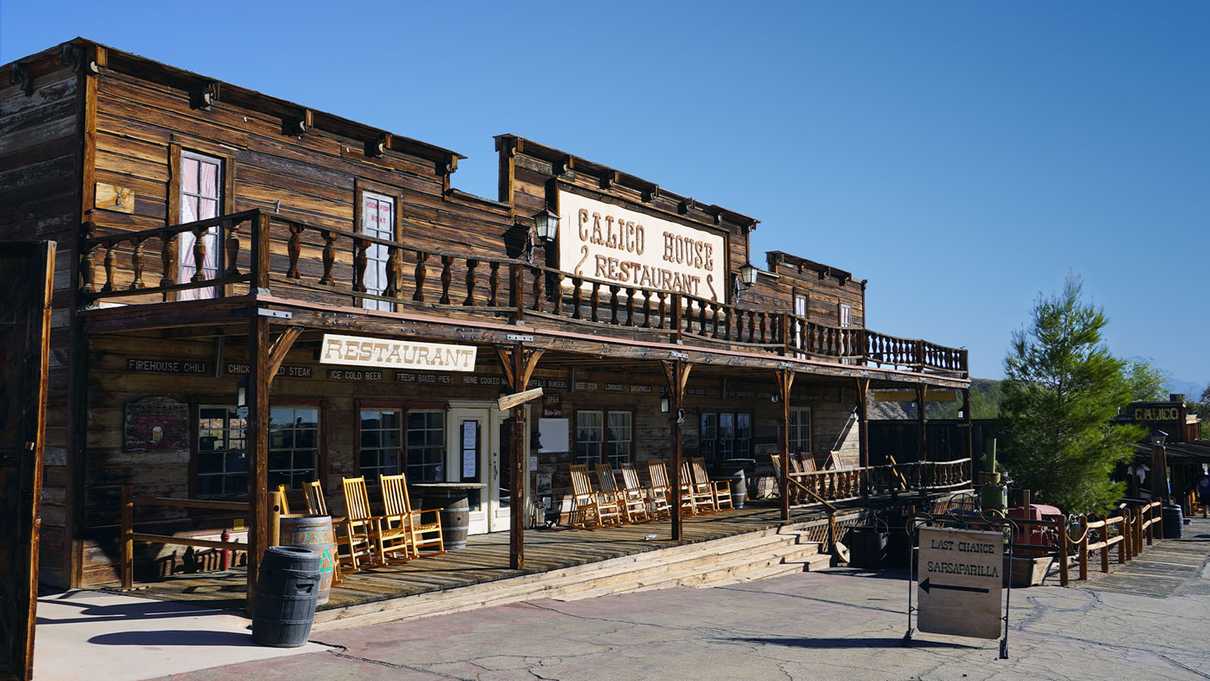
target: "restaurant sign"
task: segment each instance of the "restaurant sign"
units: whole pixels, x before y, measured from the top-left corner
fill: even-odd
[[[319,362],[325,364],[399,369],[474,372],[477,348],[470,346],[330,334],[324,334]]]
[[[694,228],[566,191],[560,190],[558,194],[559,211],[562,216],[558,239],[561,270],[577,276],[614,282],[622,285],[682,293],[717,302],[725,302],[727,263],[726,242],[722,235]]]

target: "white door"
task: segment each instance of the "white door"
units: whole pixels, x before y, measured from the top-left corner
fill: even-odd
[[[470,535],[509,530],[511,508],[509,454],[505,417],[492,403],[467,403],[451,404],[449,412],[447,451],[450,457],[448,464],[449,480],[484,483],[485,487],[470,494],[470,508],[469,531]],[[528,451],[528,435],[524,451]]]

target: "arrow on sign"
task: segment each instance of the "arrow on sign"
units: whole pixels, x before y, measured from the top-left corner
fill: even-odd
[[[930,583],[930,579],[927,578],[918,584],[925,593],[930,593],[931,589],[935,589],[959,591],[985,594],[991,591],[987,588],[973,587]]]

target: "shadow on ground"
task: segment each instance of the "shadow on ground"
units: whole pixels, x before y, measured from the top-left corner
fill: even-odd
[[[200,630],[156,630],[154,631],[136,631],[116,632],[98,635],[88,639],[89,643],[101,645],[146,646],[255,646],[250,633]]]
[[[916,640],[906,642],[901,638],[882,637],[864,638],[789,638],[767,637],[726,638],[725,640],[739,643],[771,645],[810,649],[895,648],[907,647],[920,648],[977,649],[978,646],[936,641]]]

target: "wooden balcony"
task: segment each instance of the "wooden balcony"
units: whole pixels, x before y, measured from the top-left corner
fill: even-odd
[[[882,334],[868,329],[832,327],[792,313],[715,302],[698,297],[578,276],[522,260],[423,250],[397,242],[260,211],[250,211],[152,230],[96,235],[88,228],[81,249],[81,299],[85,305],[158,303],[198,297],[231,298],[271,290],[274,296],[330,305],[436,311],[451,318],[492,318],[586,332],[606,338],[613,336],[657,340],[690,346],[805,358],[839,364],[897,369],[960,378],[968,377],[968,350]],[[176,259],[182,235],[192,235],[193,262],[215,262],[214,268],[200,268],[186,281],[178,281]]]

